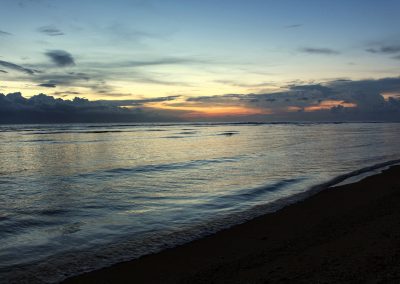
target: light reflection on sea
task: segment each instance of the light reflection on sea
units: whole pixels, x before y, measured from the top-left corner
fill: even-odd
[[[56,282],[66,275],[60,275],[59,266],[71,266],[62,273],[76,273],[83,269],[94,269],[94,263],[105,265],[170,245],[195,238],[205,233],[211,227],[215,230],[224,226],[225,219],[233,215],[240,223],[240,218],[255,208],[304,191],[313,186],[345,173],[389,160],[399,159],[400,124],[366,123],[350,124],[167,124],[110,125],[104,124],[46,125],[0,125],[0,276],[9,277],[9,272],[40,281],[39,266]],[[174,242],[172,233],[179,233],[179,241]],[[88,267],[82,267],[82,259],[89,263]],[[89,261],[94,256],[103,260]],[[54,261],[54,257],[63,262]]]

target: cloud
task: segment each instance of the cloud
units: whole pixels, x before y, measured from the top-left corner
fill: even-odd
[[[43,84],[39,84],[38,86],[50,88],[55,88],[56,86],[56,84],[48,83],[41,83]]]
[[[49,57],[52,61],[53,63],[59,67],[64,67],[71,66],[75,65],[74,59],[71,54],[65,51],[61,50],[51,50],[45,53],[45,55]]]
[[[0,30],[0,36],[8,36],[13,35],[11,33]]]
[[[169,65],[189,65],[202,64],[200,65],[207,64],[212,64],[217,63],[210,59],[184,58],[186,57],[161,57],[157,58],[148,60],[129,60],[129,59],[121,61],[116,61],[114,60],[110,62],[87,62],[86,64],[92,68],[108,68],[106,69],[115,68],[126,68],[139,67]]]
[[[48,0],[19,0],[18,3],[18,5],[22,8],[23,8],[27,5],[32,4],[42,4],[48,2]]]
[[[0,69],[0,73],[9,73],[7,71],[3,70]]]
[[[169,81],[156,79],[147,77],[143,75],[137,75],[136,78],[131,79],[137,82],[153,84],[171,86],[177,86],[175,85],[182,86],[189,86],[191,85],[185,82],[171,81]]]
[[[61,92],[54,92],[54,95],[70,94],[76,95],[81,93],[80,92],[74,91],[65,91]]]
[[[67,73],[55,73],[49,74],[45,73],[41,74],[37,74],[34,78],[32,78],[36,83],[41,84],[48,84],[64,86],[81,86],[85,87],[85,86],[89,87],[91,86],[87,83],[91,78],[88,74],[80,72],[69,72]]]
[[[72,100],[62,100],[41,94],[28,99],[24,98],[18,93],[10,94],[6,96],[0,94],[0,122],[6,123],[27,122],[77,122],[154,121],[191,119],[206,120],[215,120],[216,116],[207,116],[208,111],[218,111],[218,120],[227,121],[392,121],[400,121],[400,96],[387,94],[400,94],[400,77],[358,80],[334,80],[322,83],[312,84],[293,83],[280,91],[260,94],[228,94],[216,96],[183,97],[179,96],[169,96],[153,98],[143,98],[131,100],[106,100],[90,101],[80,98]],[[53,94],[61,96],[75,94],[73,91]],[[127,94],[114,93],[116,98]]]
[[[341,53],[339,51],[328,48],[320,48],[306,47],[299,50],[305,53],[313,54],[330,55],[336,55]]]
[[[36,73],[40,73],[40,71],[34,69],[26,68],[16,64],[9,62],[0,60],[0,66],[2,66],[9,69],[16,71],[25,73],[31,75],[35,74]]]
[[[64,35],[64,32],[63,32],[57,28],[53,26],[43,26],[38,28],[38,31],[49,36],[59,36]]]
[[[141,106],[149,103],[162,102],[166,102],[173,101],[181,97],[180,95],[173,95],[171,96],[160,97],[152,98],[141,99],[129,100],[99,100],[95,102],[103,104],[110,106]]]
[[[54,92],[53,95],[58,96],[65,97],[69,95],[79,95],[80,93],[81,92],[73,91],[64,91],[60,92]]]
[[[283,26],[288,29],[294,28],[298,28],[302,26],[302,24],[291,24],[293,25],[289,25]]]
[[[209,61],[193,59],[189,58],[182,58],[168,57],[164,57],[166,58],[161,58],[153,60],[143,61],[128,61],[119,63],[120,67],[136,67],[145,66],[164,65],[171,65],[188,64],[209,63]]]
[[[230,94],[219,96],[207,96],[188,98],[186,103],[193,107],[200,107],[205,108],[215,106],[237,106],[258,110],[263,109],[270,113],[268,115],[246,118],[249,120],[275,120],[284,121],[288,120],[337,121],[400,121],[400,99],[394,97],[385,100],[382,94],[387,93],[400,93],[400,77],[393,78],[371,79],[354,81],[352,80],[335,80],[327,82],[323,84],[307,84],[303,85],[293,84],[288,86],[286,91],[266,93],[262,94]],[[185,102],[179,104],[185,106]]]
[[[37,95],[30,98],[24,98],[20,92],[6,95],[0,93],[0,123],[40,123],[81,122],[122,122],[165,121],[180,121],[180,111],[173,111],[157,110],[143,106],[144,103],[150,101],[158,101],[173,100],[175,96],[150,99],[122,101],[90,101],[86,99],[77,97],[72,100],[65,100],[42,94]],[[132,108],[122,107],[123,106],[132,106]]]
[[[378,48],[369,48],[365,50],[368,52],[373,53],[390,54],[400,53],[400,45],[384,45]]]
[[[227,85],[236,86],[234,87],[250,88],[269,87],[274,86],[273,84],[268,82],[254,83],[255,84],[244,83],[232,80],[215,80],[214,82]]]
[[[114,41],[117,40],[121,40],[133,42],[148,38],[157,39],[165,37],[165,36],[160,35],[141,30],[133,29],[130,27],[118,22],[116,22],[106,27],[101,31],[104,32],[104,31],[110,35]]]

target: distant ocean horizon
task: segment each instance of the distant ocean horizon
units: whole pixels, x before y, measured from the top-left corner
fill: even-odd
[[[221,123],[204,122],[200,123],[136,123],[24,124],[0,125],[0,239],[0,278],[6,282],[52,283],[83,272],[93,270],[181,244],[278,209],[304,198],[323,188],[371,174],[387,166],[400,163],[400,123],[342,122],[281,122],[259,123],[255,122]]]

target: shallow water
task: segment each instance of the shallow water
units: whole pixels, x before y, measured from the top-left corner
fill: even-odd
[[[374,123],[346,123],[342,124],[135,124],[15,125],[0,125],[0,278],[7,281],[54,282],[74,274],[135,257],[196,238],[262,213],[259,209],[296,195],[345,173],[386,161],[400,159],[400,124]]]

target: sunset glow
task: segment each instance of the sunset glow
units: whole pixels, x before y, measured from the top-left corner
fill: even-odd
[[[190,118],[202,118],[200,117],[209,118],[213,117],[236,116],[262,115],[270,114],[273,112],[267,109],[244,107],[246,106],[197,106],[188,104],[187,106],[175,106],[166,104],[158,103],[152,103],[145,105],[148,107],[157,109],[179,111],[184,111],[183,117]]]
[[[312,105],[304,108],[305,111],[307,112],[311,112],[323,110],[330,110],[331,108],[339,106],[347,108],[353,108],[358,106],[354,103],[347,102],[334,100],[325,100],[327,101],[323,101],[316,105]]]
[[[274,120],[374,120],[378,119],[396,120],[400,106],[400,47],[397,35],[400,19],[397,14],[399,3],[395,1],[382,5],[375,1],[350,2],[344,10],[342,2],[332,1],[324,3],[308,0],[302,6],[294,1],[253,0],[251,4],[240,1],[184,1],[176,0],[156,1],[122,0],[93,2],[84,0],[55,1],[51,0],[2,0],[0,15],[0,104],[7,108],[2,122],[31,121],[75,120],[92,121],[115,120],[149,121],[158,120],[178,121],[212,119],[224,121],[247,120],[267,121]],[[28,111],[29,115],[21,116],[19,111]]]

